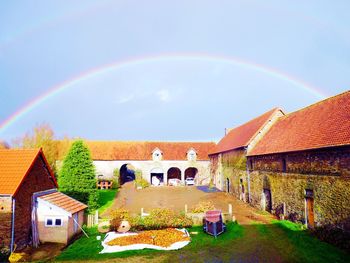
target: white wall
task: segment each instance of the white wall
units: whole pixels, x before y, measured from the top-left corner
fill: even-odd
[[[150,174],[152,169],[157,168],[162,170],[164,174],[164,181],[167,182],[167,172],[170,168],[175,167],[179,168],[181,171],[181,178],[184,182],[185,172],[186,168],[194,167],[198,169],[198,172],[196,176],[196,180],[197,184],[205,184],[209,183],[209,179],[210,171],[209,167],[210,165],[210,161],[176,161],[178,160],[170,161],[166,160],[158,161],[137,161],[133,160],[127,161],[93,161],[96,168],[96,175],[103,175],[103,178],[108,179],[112,179],[114,169],[120,169],[122,165],[126,164],[130,164],[136,169],[142,170],[143,178],[150,182]]]

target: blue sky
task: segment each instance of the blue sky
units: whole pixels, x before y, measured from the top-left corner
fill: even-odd
[[[334,95],[349,89],[350,79],[350,32],[349,1],[159,1],[0,1],[0,124],[29,102],[62,83],[72,79],[79,80],[54,96],[42,101],[0,131],[0,138],[9,141],[23,134],[39,123],[46,122],[50,124],[58,137],[67,136],[101,140],[126,140],[217,141],[223,134],[224,128],[239,125],[279,105],[288,113],[315,102],[326,96]],[[107,64],[122,65],[105,70]],[[306,87],[317,89],[318,93],[308,91]],[[98,74],[86,74],[94,69]]]

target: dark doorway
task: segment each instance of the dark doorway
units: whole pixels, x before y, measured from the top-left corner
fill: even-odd
[[[187,168],[185,171],[185,179],[189,178],[192,177],[190,178],[195,178],[198,172],[198,169],[194,167],[189,167],[191,168]]]
[[[311,190],[307,189],[306,191],[305,189],[305,194],[306,210],[307,226],[310,228],[314,228],[314,199],[313,190]]]
[[[243,180],[244,179],[240,178],[239,185],[239,196],[240,200],[244,201],[245,202],[246,202],[245,197],[245,189],[244,185]]]
[[[175,167],[171,167],[167,172],[167,177],[169,182],[170,179],[179,179],[181,182],[181,170],[179,168]]]
[[[125,164],[121,166],[120,170],[120,174],[119,178],[120,184],[121,185],[127,182],[129,182],[135,180],[135,169],[129,164]]]
[[[228,177],[226,180],[227,192],[230,193],[230,181]]]
[[[265,199],[265,210],[269,212],[271,212],[272,208],[272,200],[271,193],[270,189],[263,189],[263,191]]]

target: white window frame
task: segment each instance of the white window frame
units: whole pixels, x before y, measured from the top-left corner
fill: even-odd
[[[63,226],[63,219],[62,217],[52,216],[48,216],[50,217],[45,217],[45,227],[59,227]],[[56,219],[60,219],[61,220],[61,224],[60,225],[56,225]],[[48,220],[52,220],[53,225],[52,223],[52,225],[48,225],[47,222]]]
[[[187,160],[190,161],[196,161],[197,157],[197,154],[195,150],[194,149],[190,149],[187,153]]]

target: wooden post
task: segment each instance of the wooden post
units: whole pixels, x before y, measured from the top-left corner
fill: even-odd
[[[186,203],[185,205],[185,214],[189,213],[188,212],[188,207]]]
[[[231,217],[233,212],[232,209],[232,204],[229,204],[228,207],[229,213]]]
[[[95,215],[95,220],[94,225],[98,225],[98,210],[96,210]]]
[[[144,212],[144,208],[141,208],[141,218],[143,216]]]

